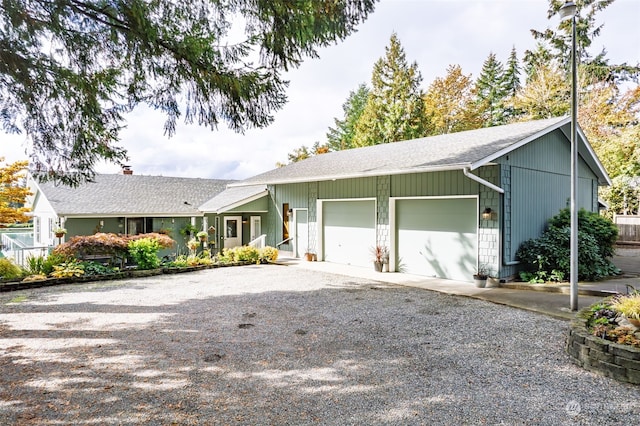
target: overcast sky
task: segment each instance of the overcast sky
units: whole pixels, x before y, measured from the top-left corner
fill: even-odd
[[[449,64],[460,64],[464,73],[476,78],[486,57],[493,51],[504,64],[514,45],[521,61],[525,50],[533,48],[535,43],[529,29],[541,30],[559,25],[557,20],[547,20],[548,0],[382,0],[372,15],[345,41],[319,51],[320,59],[308,59],[297,69],[286,74],[290,82],[287,105],[275,115],[275,122],[269,128],[248,130],[243,136],[222,127],[213,132],[200,126],[180,124],[172,139],[163,135],[164,116],[145,108],[137,108],[128,118],[128,127],[121,134],[122,144],[129,152],[131,166],[136,174],[233,179],[243,179],[274,168],[277,161],[285,162],[290,151],[302,145],[311,146],[315,141],[325,142],[327,129],[334,124],[334,117],[342,118],[342,106],[350,91],[365,82],[369,84],[374,62],[383,56],[391,34],[396,32],[410,62],[416,61],[423,77],[423,89],[427,88],[434,78],[444,76]],[[640,0],[617,0],[597,16],[598,22],[605,24],[600,36],[594,41],[592,53],[596,53],[606,46],[611,63],[626,62],[630,64],[640,63]],[[0,155],[12,162],[24,157],[23,136],[1,134]],[[97,171],[104,173],[116,173],[120,170],[112,165],[101,165]]]

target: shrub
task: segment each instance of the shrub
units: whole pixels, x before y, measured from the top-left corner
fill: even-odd
[[[5,258],[0,258],[0,276],[4,279],[12,279],[19,278],[23,276],[23,270],[9,259]]]
[[[550,219],[548,227],[540,238],[527,240],[518,249],[516,256],[521,262],[523,270],[520,275],[523,280],[531,282],[542,282],[550,280],[561,281],[570,274],[570,219],[568,209],[563,209],[558,215]],[[617,228],[607,219],[600,216],[596,213],[591,213],[581,209],[579,213],[578,244],[578,279],[585,280],[597,280],[620,272],[608,259],[614,254],[614,245],[617,238]]]
[[[235,256],[238,261],[255,263],[259,261],[259,252],[257,248],[250,246],[240,246],[234,248],[236,254]]]
[[[157,255],[161,247],[159,242],[153,238],[140,238],[129,242],[128,247],[129,254],[138,266],[139,269],[151,269],[158,268],[160,264],[160,259]]]
[[[80,263],[83,267],[85,275],[92,276],[107,275],[115,273],[120,270],[118,267],[106,266],[100,263],[92,261],[85,261]]]
[[[277,260],[278,256],[278,249],[270,246],[266,246],[266,247],[261,248],[259,252],[260,261],[269,262],[274,262]]]
[[[50,274],[56,278],[62,278],[79,277],[84,275],[84,270],[82,265],[78,260],[74,260],[63,263],[54,266],[54,271]]]
[[[54,270],[54,267],[61,264],[73,259],[73,258],[63,254],[59,253],[55,251],[49,254],[42,264],[42,273],[46,275],[51,275]]]
[[[43,273],[43,267],[46,259],[42,256],[38,256],[28,255],[26,259],[27,265],[27,271],[32,275],[38,275]]]
[[[115,263],[114,260],[119,259],[123,261],[128,253],[130,242],[142,239],[151,239],[157,242],[160,248],[171,248],[176,242],[167,235],[156,233],[141,234],[129,236],[111,233],[96,233],[96,234],[85,236],[77,236],[73,237],[68,241],[58,246],[54,249],[54,253],[69,257],[81,258],[85,255],[90,255],[94,254],[111,256],[111,263]]]
[[[618,297],[610,306],[615,310],[625,315],[625,317],[633,319],[640,320],[640,293]]]

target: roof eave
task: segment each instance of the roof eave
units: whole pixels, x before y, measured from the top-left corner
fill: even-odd
[[[284,179],[264,180],[263,181],[241,182],[228,185],[231,187],[237,187],[259,185],[276,185],[300,183],[311,182],[330,181],[359,178],[382,176],[395,175],[430,172],[461,170],[466,167],[470,167],[472,163],[458,163],[435,166],[419,167],[415,167],[400,169],[396,169],[377,171],[360,172],[341,174],[310,177],[304,177]]]
[[[259,193],[248,197],[230,204],[226,205],[214,210],[203,209],[201,205],[200,210],[206,214],[208,213],[211,214],[220,214],[236,208],[243,205],[248,203],[259,199],[267,195],[270,192],[266,189]]]

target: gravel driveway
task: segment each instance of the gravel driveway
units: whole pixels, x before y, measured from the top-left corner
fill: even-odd
[[[70,424],[207,424],[286,425],[309,424],[338,425],[522,424],[638,424],[640,420],[640,389],[593,374],[574,366],[562,350],[568,323],[540,315],[476,300],[277,265],[262,265],[206,270],[194,273],[46,288],[0,295],[0,417],[2,424],[47,425]]]

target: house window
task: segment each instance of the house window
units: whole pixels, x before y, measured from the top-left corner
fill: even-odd
[[[54,236],[54,229],[56,228],[54,218],[48,218],[48,224],[49,240],[53,240]]]
[[[33,222],[34,236],[34,244],[40,243],[41,239],[41,221],[39,217],[38,216],[34,216]]]
[[[282,209],[283,214],[282,235],[282,239],[283,241],[288,239],[289,237],[289,205],[288,203],[284,203]]]

